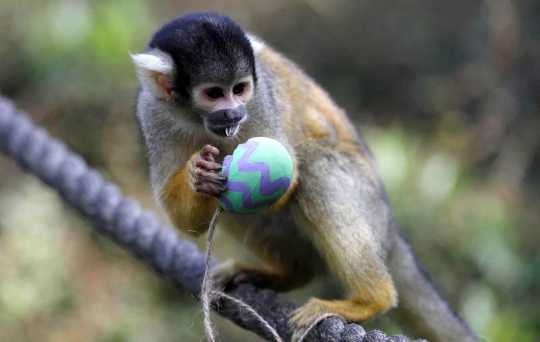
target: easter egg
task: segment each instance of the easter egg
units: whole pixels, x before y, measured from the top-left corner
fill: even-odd
[[[228,175],[227,191],[223,192],[218,199],[222,208],[232,213],[239,214],[248,214],[261,211],[271,206],[283,196],[292,182],[294,170],[292,159],[287,150],[283,145],[274,139],[263,137],[250,138],[246,143],[238,145],[233,154],[225,157],[222,167],[222,173]]]

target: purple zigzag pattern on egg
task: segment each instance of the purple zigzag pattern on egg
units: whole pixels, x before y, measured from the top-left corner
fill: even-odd
[[[230,165],[233,159],[233,156],[229,155],[227,155],[224,159],[222,166],[223,168],[223,174],[227,176],[229,176]]]
[[[263,201],[254,203],[252,200],[251,195],[250,189],[245,183],[241,182],[228,182],[227,186],[229,191],[234,191],[242,193],[242,204],[244,208],[249,209],[257,209],[267,205],[269,206],[276,202],[276,199],[267,199]],[[224,202],[229,210],[229,205],[227,205],[227,201],[230,202],[228,199]],[[232,203],[230,203],[230,204],[232,208]],[[221,197],[225,198],[224,196]]]
[[[235,209],[233,203],[225,196],[221,195],[219,198],[219,201],[223,203],[228,211],[232,213],[238,214]]]
[[[261,171],[260,188],[260,192],[265,196],[270,196],[276,192],[279,188],[283,187],[284,193],[289,188],[291,181],[288,177],[284,176],[279,178],[273,182],[271,180],[269,168],[265,162],[250,162],[249,158],[256,149],[259,144],[254,141],[249,141],[241,145],[241,146],[247,149],[239,160],[237,166],[240,171],[247,172]]]
[[[260,187],[260,191],[263,195],[268,196],[272,195],[282,186],[285,192],[289,187],[291,180],[285,176],[280,178],[273,182],[271,181],[269,167],[263,162],[250,162],[249,158],[254,152],[259,144],[254,141],[249,141],[239,146],[247,149],[238,161],[237,166],[240,171],[247,172],[261,171]],[[267,205],[270,206],[278,200],[276,199],[268,199],[260,202],[254,203],[251,197],[251,191],[248,185],[243,182],[228,181],[227,186],[228,190],[242,193],[242,203],[244,208],[249,209],[257,209]],[[220,199],[230,213],[237,213],[232,202],[224,196],[221,196]],[[227,156],[222,164],[224,168],[223,173],[228,176],[233,158],[232,156]]]

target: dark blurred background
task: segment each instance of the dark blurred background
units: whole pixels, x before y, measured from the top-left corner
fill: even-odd
[[[137,82],[127,51],[141,52],[154,31],[173,17],[195,10],[212,10],[226,14],[298,63],[326,89],[360,127],[376,157],[398,219],[442,291],[484,341],[538,341],[540,334],[540,152],[540,1],[484,0],[429,1],[425,0],[332,0],[245,1],[46,0],[2,0],[0,4],[0,90],[49,130],[147,208],[156,209],[149,190],[147,169],[132,109]],[[0,155],[0,341],[200,341],[203,335],[201,308],[193,298],[178,291],[105,238],[99,236],[49,188],[21,170],[9,159]],[[256,337],[215,316],[222,341],[260,341]],[[221,234],[212,247],[221,261],[233,255],[250,258]],[[388,315],[366,325],[395,333],[402,331]],[[287,296],[301,303],[311,294],[325,292],[316,284]]]

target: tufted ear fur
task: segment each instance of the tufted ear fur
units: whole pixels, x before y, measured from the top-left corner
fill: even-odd
[[[249,34],[247,35],[246,35],[249,40],[255,55],[257,55],[264,47],[265,46],[264,42],[257,37],[256,37]]]
[[[147,88],[156,98],[169,99],[172,97],[171,81],[173,76],[173,62],[169,56],[161,52],[153,53],[150,51],[149,53],[139,54],[130,54],[130,55],[135,66],[136,72],[141,84],[141,86]]]

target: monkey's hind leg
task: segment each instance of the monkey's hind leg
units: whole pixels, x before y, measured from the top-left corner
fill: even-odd
[[[313,143],[302,146],[300,157],[304,161],[300,166],[301,177],[297,187],[296,202],[293,213],[297,221],[311,238],[319,252],[326,262],[329,270],[339,279],[347,294],[347,300],[332,301],[316,299],[312,299],[293,313],[291,320],[294,342],[298,339],[316,322],[326,314],[341,316],[345,321],[362,322],[394,306],[397,301],[397,295],[390,275],[386,267],[382,241],[384,221],[384,213],[378,209],[380,198],[378,190],[372,179],[368,179],[369,166],[344,153],[326,148],[322,148]]]
[[[305,284],[315,276],[315,271],[319,269],[312,265],[320,265],[322,261],[318,253],[306,235],[301,232],[292,218],[289,214],[271,213],[253,217],[243,221],[234,216],[228,215],[223,216],[223,228],[227,230],[229,234],[237,239],[254,256],[260,261],[261,266],[250,265],[243,262],[230,260],[217,266],[212,273],[216,286],[228,287],[248,282],[253,284],[257,287],[271,289],[278,292],[288,291],[299,287]]]
[[[365,296],[361,296],[348,300],[322,300],[313,298],[306,304],[293,312],[291,319],[291,324],[293,328],[293,334],[292,341],[296,341],[321,318],[326,315],[337,316],[348,322],[363,322],[388,309],[395,300],[395,293],[391,282],[388,288],[382,291],[382,297],[375,300],[366,300]]]

